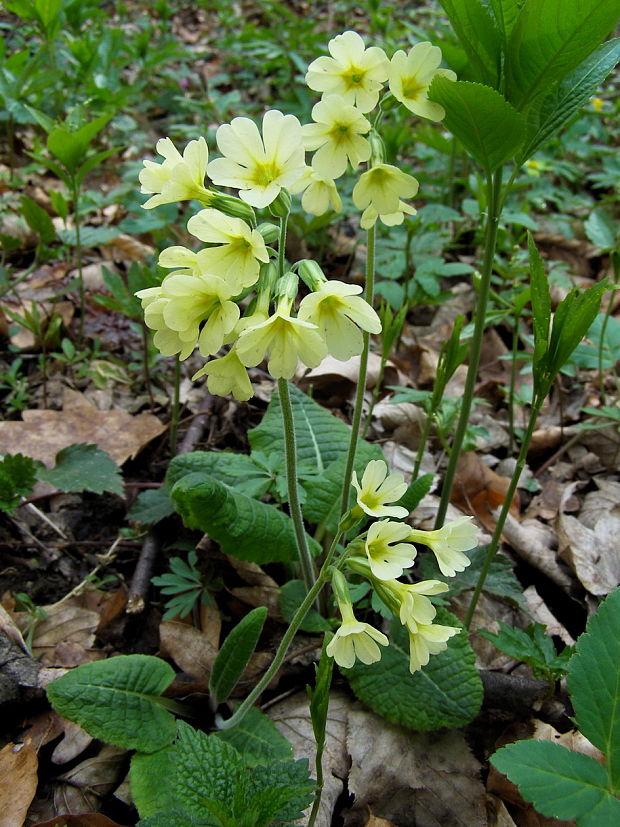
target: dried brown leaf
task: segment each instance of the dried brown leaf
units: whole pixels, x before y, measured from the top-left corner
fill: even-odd
[[[16,827],[23,824],[29,807],[37,789],[37,781],[38,759],[34,747],[28,743],[19,744],[9,743],[0,751],[0,776],[4,781],[0,786],[0,827]]]
[[[98,811],[102,797],[112,791],[122,778],[129,752],[110,745],[104,745],[98,755],[82,762],[72,769],[58,778],[54,786],[54,805],[58,814]]]
[[[160,623],[160,648],[162,656],[171,658],[185,673],[198,680],[209,680],[213,663],[218,651],[214,646],[208,635],[188,624],[181,622],[171,620]]]

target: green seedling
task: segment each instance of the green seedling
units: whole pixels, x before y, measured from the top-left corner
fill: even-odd
[[[529,625],[525,630],[513,627],[501,621],[499,633],[494,633],[484,630],[480,631],[480,635],[493,643],[499,650],[528,665],[532,668],[535,677],[547,680],[553,689],[555,681],[565,676],[567,672],[568,662],[573,653],[573,647],[565,646],[561,653],[557,652],[552,640],[546,633],[545,627],[539,623]]]
[[[165,604],[166,610],[161,620],[168,620],[177,616],[182,618],[187,616],[196,608],[202,605],[212,605],[213,603],[203,576],[196,567],[197,555],[195,551],[191,551],[188,556],[187,562],[178,556],[170,559],[170,573],[154,577],[150,581],[161,589],[162,594],[169,596]]]

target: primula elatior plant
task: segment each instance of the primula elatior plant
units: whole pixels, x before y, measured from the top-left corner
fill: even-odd
[[[158,659],[130,656],[81,666],[50,685],[49,695],[58,712],[112,743],[136,750],[130,775],[143,824],[265,825],[293,821],[309,802],[308,769],[277,753],[282,744],[254,705],[281,666],[298,629],[326,632],[310,707],[317,747],[315,796],[309,824],[315,824],[322,785],[321,762],[332,668],[335,661],[360,699],[388,719],[420,730],[463,725],[475,716],[483,694],[473,652],[459,620],[431,600],[450,588],[442,579],[415,580],[411,569],[422,545],[431,551],[443,578],[463,572],[476,554],[477,529],[468,515],[444,523],[451,485],[471,406],[486,313],[499,217],[505,196],[523,161],[575,112],[613,65],[605,47],[590,56],[614,21],[597,1],[565,0],[560,21],[558,0],[528,0],[524,3],[447,0],[444,4],[464,49],[467,80],[442,67],[440,48],[423,42],[389,56],[351,30],[336,36],[308,67],[305,83],[323,97],[313,106],[311,124],[276,109],[267,110],[259,123],[237,116],[216,130],[217,157],[211,158],[205,137],[191,140],[181,152],[168,136],[156,143],[162,162],[146,161],[139,176],[148,209],[185,200],[199,204],[186,229],[203,247],[172,246],[160,252],[159,265],[170,271],[160,284],[137,292],[160,353],[184,361],[197,351],[205,361],[192,379],[205,378],[209,392],[244,402],[254,395],[251,369],[263,364],[278,383],[261,424],[249,433],[250,456],[200,451],[171,461],[165,488],[188,527],[202,529],[227,553],[255,563],[298,561],[301,578],[282,587],[281,612],[289,623],[269,668],[237,707],[227,703],[259,640],[268,610],[255,608],[228,634],[214,664],[209,685],[216,731],[207,736],[172,718],[184,708],[160,696],[172,678],[170,667]],[[360,439],[370,339],[383,329],[373,306],[377,223],[392,227],[414,215],[419,181],[387,158],[380,129],[398,106],[407,115],[444,123],[484,171],[486,179],[486,234],[466,386],[435,531],[413,528],[404,521],[429,489],[430,477],[417,478],[421,453],[410,486],[401,474],[391,474],[379,448]],[[553,380],[595,317],[605,284],[568,295],[551,321],[548,284],[540,256],[530,239],[534,328],[534,401],[511,489],[484,560],[466,626],[489,569],[540,408]],[[302,210],[316,216],[342,209],[338,180],[348,172],[358,175],[351,197],[367,236],[365,286],[329,279],[315,260],[286,261],[286,239],[293,196],[300,197]],[[290,383],[302,365],[313,369],[328,355],[342,362],[359,355],[359,375],[350,429]],[[447,381],[464,358],[460,319],[444,348],[428,422],[439,409]],[[284,456],[288,512],[262,500],[265,456]],[[361,619],[366,605],[351,598],[361,587],[391,624],[384,631]],[[208,793],[212,774],[225,780],[226,796]],[[245,733],[269,745],[257,761]],[[515,158],[514,175],[504,184],[501,166]],[[329,585],[342,620],[330,617]],[[559,31],[543,42],[532,33],[554,28]],[[247,768],[279,757],[265,772]],[[105,718],[115,692],[123,701]],[[170,795],[157,786],[171,777]]]

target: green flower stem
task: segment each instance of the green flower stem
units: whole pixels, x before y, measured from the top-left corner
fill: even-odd
[[[81,242],[79,204],[80,188],[76,178],[72,176],[71,180],[74,210],[74,218],[76,234],[76,250],[78,274],[79,304],[80,302],[80,317],[78,333],[78,343],[81,348],[84,336],[85,310],[85,292],[83,276],[82,249]]]
[[[284,217],[280,218],[280,228],[278,248],[278,256],[277,261],[278,277],[280,278],[284,275],[285,255],[286,242],[288,219],[288,214]]]
[[[284,430],[285,454],[285,463],[290,513],[293,523],[300,562],[303,578],[307,589],[311,590],[315,583],[315,575],[313,562],[307,541],[298,493],[296,445],[293,414],[287,380],[280,378],[278,384]]]
[[[613,292],[609,298],[601,329],[600,339],[598,351],[598,368],[599,390],[600,399],[602,405],[606,405],[606,396],[604,382],[604,372],[603,368],[604,356],[604,348],[607,328],[613,305]],[[613,252],[611,258],[614,271],[614,285],[617,286],[620,278],[620,253]]]
[[[341,504],[341,517],[348,510],[351,479],[354,465],[362,414],[368,362],[370,334],[364,330],[363,335],[363,349],[360,359],[360,365],[354,410],[351,429],[351,433],[344,476]],[[364,297],[367,303],[372,306],[374,297],[375,255],[376,229],[374,225],[368,230],[367,243],[366,280]]]
[[[216,724],[219,730],[229,729],[238,724],[248,712],[279,669],[296,634],[308,611],[326,583],[330,580],[331,574],[330,570],[333,557],[342,533],[338,531],[332,543],[320,572],[314,584],[299,607],[282,639],[271,664],[259,682],[230,718],[223,720],[216,715]],[[346,553],[335,563],[338,570],[345,563]]]
[[[436,408],[432,407],[427,413],[420,439],[412,473],[412,480],[417,480],[424,454],[424,450],[427,443]]]
[[[469,628],[477,603],[487,577],[491,563],[500,543],[502,533],[517,486],[525,465],[529,447],[543,399],[536,400],[531,409],[530,416],[526,432],[523,439],[516,464],[493,535],[489,544],[481,571],[464,620],[465,629]]]
[[[169,438],[170,449],[173,455],[176,453],[176,449],[178,429],[180,401],[180,360],[177,355],[175,358],[174,378],[173,401],[171,415]]]
[[[435,523],[435,529],[441,528],[444,522],[452,491],[456,468],[467,428],[475,389],[485,326],[499,219],[501,210],[500,203],[502,184],[501,168],[494,173],[487,176],[487,218],[485,232],[485,245],[479,290],[476,304],[474,333],[471,342],[468,369],[458,422],[452,443],[448,465],[444,479],[440,503]]]

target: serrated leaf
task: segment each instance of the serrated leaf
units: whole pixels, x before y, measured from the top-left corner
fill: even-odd
[[[181,478],[172,488],[171,495],[177,510],[189,528],[199,528],[220,544],[223,552],[239,558],[260,564],[268,562],[295,560],[298,556],[293,525],[289,517],[272,505],[257,501],[212,478],[199,473],[193,473]],[[318,553],[320,548],[314,539],[307,538],[312,553]]]
[[[170,785],[176,769],[176,761],[175,746],[171,744],[165,748],[152,753],[137,752],[132,756],[129,776],[132,799],[142,819],[163,811],[168,812],[174,809],[176,802]]]
[[[307,588],[304,582],[300,580],[290,580],[281,588],[279,598],[279,605],[282,615],[287,622],[291,621],[295,613],[302,603],[307,594]],[[308,611],[300,626],[303,631],[314,632],[325,631],[331,629],[329,622],[319,614],[317,610],[311,607]]]
[[[230,729],[214,732],[215,736],[226,741],[239,752],[247,766],[253,767],[259,764],[268,764],[275,760],[284,760],[292,758],[292,745],[280,734],[273,721],[253,706],[239,723]]]
[[[255,649],[267,615],[267,608],[263,606],[254,609],[245,616],[232,630],[223,643],[213,664],[209,684],[209,688],[217,704],[224,702],[233,690],[246,667]]]
[[[532,125],[517,164],[522,164],[547,142],[556,132],[569,123],[582,106],[583,107],[600,86],[616,64],[620,56],[620,38],[616,39],[603,44],[555,86],[547,96],[528,111],[528,120]]]
[[[428,665],[412,675],[409,671],[409,644],[407,631],[395,620],[390,627],[390,646],[382,649],[381,660],[371,665],[357,664],[352,668],[343,670],[357,697],[380,715],[395,723],[419,730],[428,730],[463,726],[474,718],[482,702],[482,685],[475,663],[475,656],[464,631],[449,640],[447,650],[431,656]],[[456,617],[438,607],[436,622],[443,625],[460,626]]]
[[[592,211],[584,223],[584,228],[589,241],[605,250],[610,250],[615,247],[618,231],[612,218],[604,209],[599,208]]]
[[[141,492],[136,499],[129,510],[127,515],[128,519],[146,525],[152,525],[175,513],[175,507],[166,488],[162,487],[154,489],[149,489]]]
[[[78,724],[94,737],[126,749],[135,749],[145,752],[155,752],[171,743],[176,731],[174,716],[161,705],[160,695],[174,679],[174,672],[171,666],[159,658],[143,655],[127,655],[80,665],[48,685],[47,692],[51,704],[59,714]]]
[[[219,823],[211,820],[205,820],[205,818],[196,818],[183,810],[175,809],[176,810],[163,812],[139,821],[137,827],[219,827]]]
[[[525,121],[521,114],[497,91],[485,85],[463,81],[450,81],[440,76],[436,76],[429,90],[429,98],[441,104],[446,110],[444,124],[478,162],[488,175],[515,155],[521,146],[525,133]]]
[[[109,455],[95,445],[83,443],[79,443],[63,449],[56,454],[56,462],[54,468],[40,471],[38,475],[39,479],[52,485],[62,491],[79,492],[87,490],[96,493],[110,492],[119,495],[123,495],[123,483],[120,468]]]
[[[583,734],[606,755],[611,782],[616,791],[620,792],[620,590],[619,587],[604,600],[596,614],[589,619],[585,633],[579,637],[575,649],[575,654],[569,664],[568,686],[571,696],[576,719]]]
[[[274,761],[267,765],[261,765],[255,768],[249,777],[248,792],[248,808],[257,813],[256,825],[264,825],[288,823],[298,820],[312,801],[315,786],[309,777],[307,758],[295,761]]]
[[[440,0],[469,59],[468,71],[477,79],[496,87],[500,62],[500,31],[488,9],[480,0]]]
[[[514,658],[531,666],[534,670],[535,676],[539,674],[559,677],[566,673],[568,660],[572,652],[572,647],[567,647],[559,656],[556,650],[552,640],[546,633],[546,629],[541,623],[531,624],[525,630],[511,626],[499,620],[499,633],[494,633],[484,630],[479,631],[480,635],[494,644],[498,649]]]
[[[609,792],[607,773],[604,767],[589,756],[569,750],[558,744],[544,741],[526,740],[505,746],[491,757],[491,763],[517,785],[525,799],[532,802],[538,811],[544,815],[562,819],[576,819],[579,827],[613,827],[620,822],[620,801]]]
[[[506,81],[507,97],[518,109],[522,109],[548,90],[553,83],[562,79],[585,59],[605,38],[613,30],[618,17],[618,6],[606,0],[560,0],[526,0],[514,27],[507,46],[506,67],[507,77]]]
[[[38,471],[43,467],[42,463],[18,453],[18,454],[6,454],[0,462],[0,509],[11,515],[20,504],[21,498],[30,494],[36,482]]]

